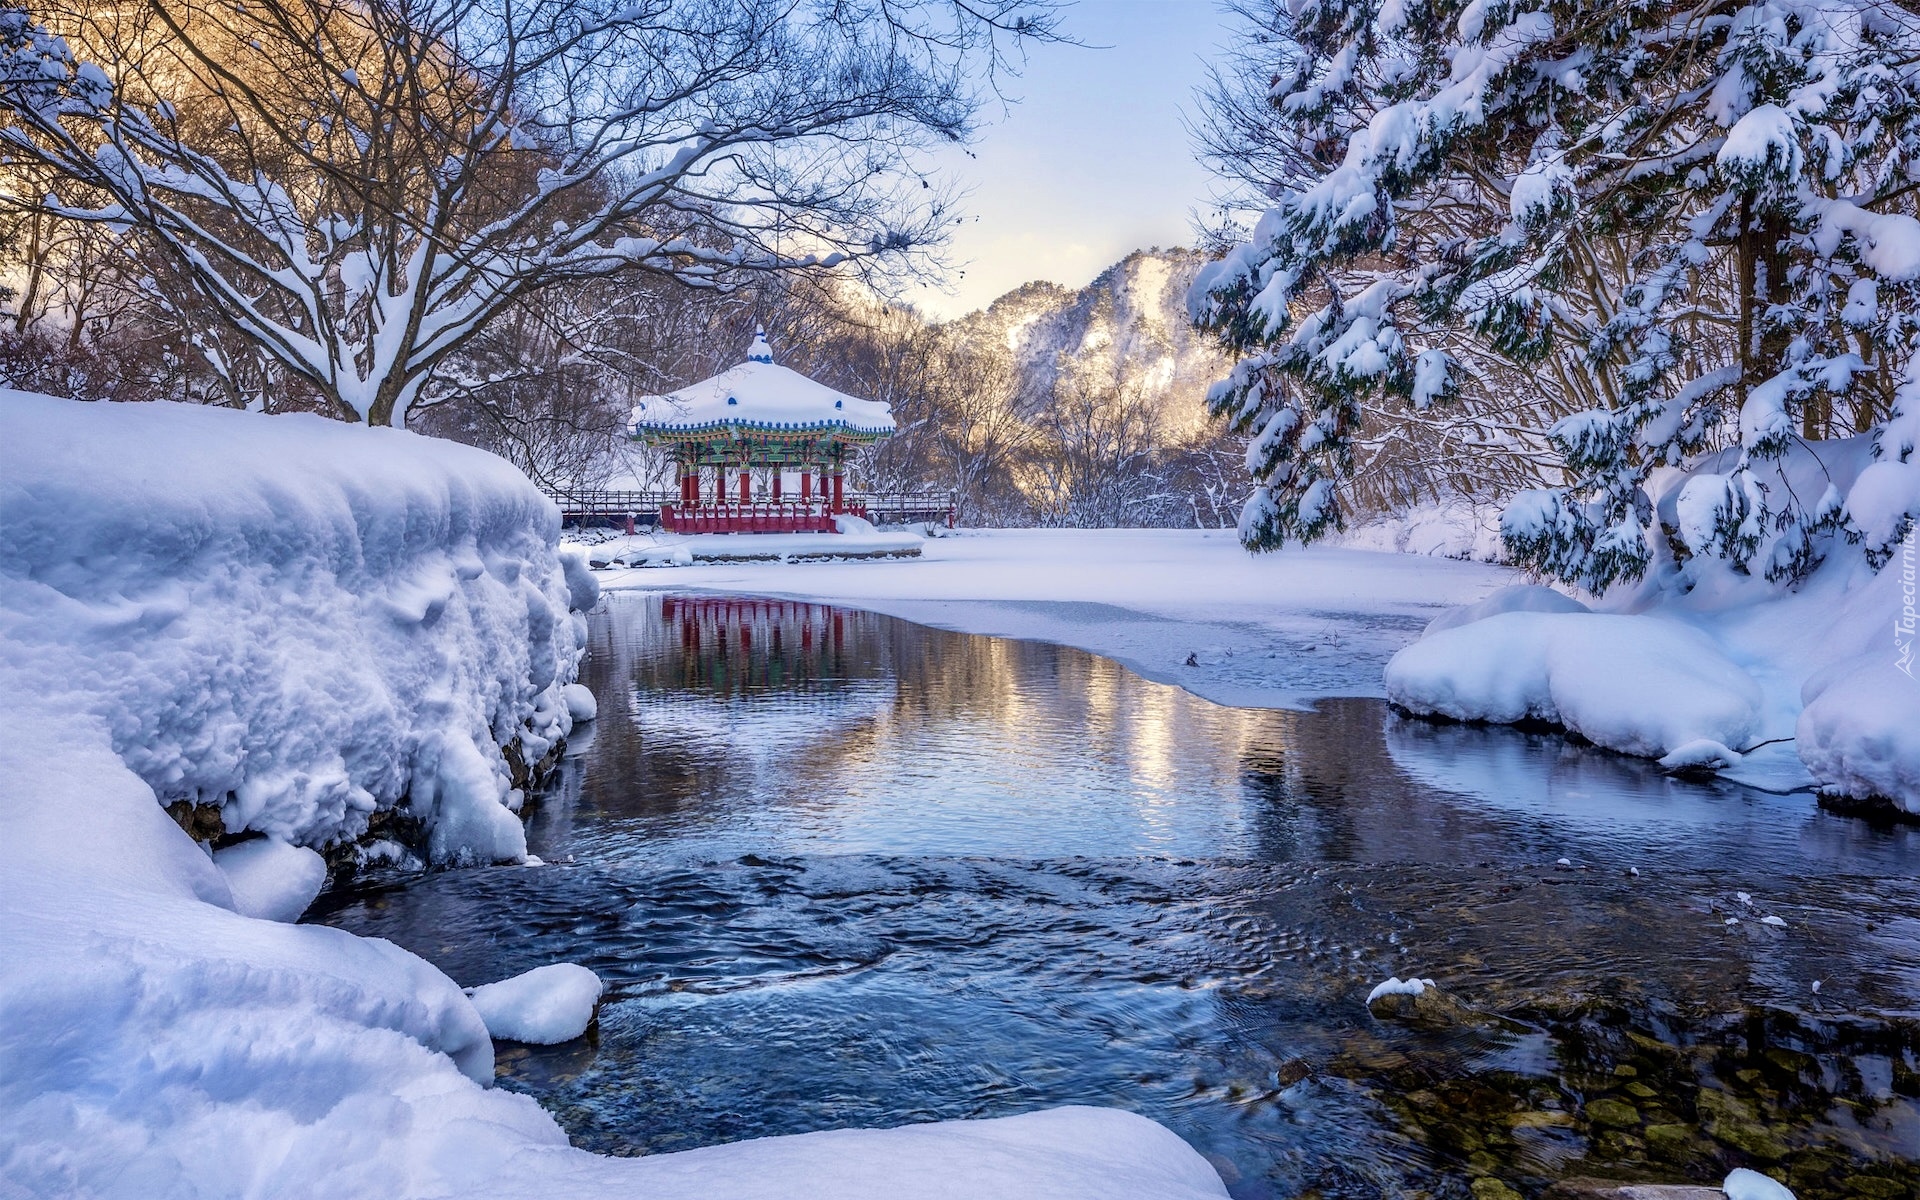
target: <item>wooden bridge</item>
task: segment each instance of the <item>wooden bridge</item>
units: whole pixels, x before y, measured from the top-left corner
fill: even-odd
[[[547,490],[546,494],[560,507],[565,524],[606,524],[634,531],[659,527],[677,532],[833,532],[833,516],[840,513],[860,517],[878,525],[955,523],[955,499],[952,493],[924,492],[849,493],[841,505],[831,508],[820,500],[788,500],[739,503],[685,505],[677,491]]]

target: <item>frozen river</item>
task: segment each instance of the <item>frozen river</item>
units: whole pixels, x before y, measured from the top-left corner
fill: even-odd
[[[321,920],[403,944],[470,984],[557,960],[585,962],[611,987],[594,1035],[565,1047],[500,1049],[501,1084],[536,1095],[586,1149],[639,1154],[805,1130],[1006,1114],[1065,1103],[1119,1105],[1164,1121],[1212,1159],[1236,1196],[1445,1196],[1531,1194],[1568,1176],[1718,1180],[1735,1164],[1791,1177],[1801,1197],[1914,1197],[1920,1163],[1920,828],[1881,828],[1820,811],[1809,797],[1671,779],[1649,764],[1509,730],[1426,725],[1369,700],[1326,701],[1311,713],[1221,707],[1078,650],[933,630],[888,617],[802,603],[614,594],[595,618],[586,675],[601,712],[531,821],[530,842],[548,868],[467,870],[372,882],[324,901]],[[1374,1019],[1363,998],[1389,974],[1436,979],[1458,1005],[1422,1025]]]

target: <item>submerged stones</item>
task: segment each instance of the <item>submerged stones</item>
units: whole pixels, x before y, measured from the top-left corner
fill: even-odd
[[[1681,1183],[1623,1183],[1617,1180],[1578,1178],[1560,1181],[1545,1191],[1540,1200],[1727,1200],[1721,1188]]]
[[[1355,1033],[1330,1072],[1362,1078],[1386,1101],[1442,1168],[1462,1173],[1475,1200],[1724,1200],[1718,1183],[1734,1168],[1752,1168],[1801,1200],[1920,1200],[1920,1173],[1898,1133],[1920,1118],[1919,1028],[1900,1020],[1821,1022],[1773,1009],[1689,1019],[1661,1006],[1598,1006],[1570,996],[1563,1005],[1535,1002],[1520,1020],[1478,1012],[1438,987],[1389,989],[1368,1006],[1380,1023]],[[1432,1076],[1441,1046],[1460,1052],[1465,1042],[1466,1057],[1493,1065],[1438,1082]],[[1517,1049],[1543,1037],[1550,1048],[1550,1068],[1529,1071]]]
[[[1621,1100],[1603,1097],[1592,1101],[1585,1107],[1588,1120],[1598,1127],[1635,1128],[1641,1124],[1641,1116],[1633,1106]]]

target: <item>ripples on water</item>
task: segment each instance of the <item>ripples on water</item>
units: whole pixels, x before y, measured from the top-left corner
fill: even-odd
[[[602,714],[533,818],[529,840],[551,868],[456,871],[366,885],[333,898],[325,920],[413,948],[464,982],[483,982],[558,959],[587,963],[611,985],[595,1036],[560,1048],[500,1048],[502,1084],[537,1095],[585,1148],[639,1154],[819,1128],[998,1115],[1069,1102],[1123,1105],[1167,1122],[1212,1159],[1237,1196],[1462,1196],[1481,1178],[1531,1194],[1566,1176],[1715,1179],[1741,1163],[1791,1176],[1802,1196],[1913,1196],[1919,1148],[1920,830],[1879,828],[1819,811],[1808,798],[1671,780],[1649,765],[1537,735],[1403,720],[1373,701],[1330,701],[1313,714],[1224,709],[1072,649],[934,631],[870,614],[797,604],[616,595],[596,618],[588,675]],[[1468,1010],[1426,1026],[1374,1019],[1361,1002],[1374,981],[1414,973],[1438,979]]]

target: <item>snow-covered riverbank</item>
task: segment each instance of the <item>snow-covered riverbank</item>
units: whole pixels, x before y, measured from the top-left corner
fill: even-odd
[[[1433,616],[1518,581],[1507,568],[1444,558],[1336,548],[1293,549],[1269,555],[1249,555],[1230,531],[1160,530],[975,530],[929,540],[920,559],[902,562],[748,563],[598,571],[603,587],[727,592],[845,604],[947,629],[1064,644],[1116,659],[1147,679],[1174,684],[1221,704],[1295,708],[1321,696],[1381,696],[1383,671],[1392,654],[1415,639]]]
[[[573,1151],[553,1119],[528,1098],[492,1088],[493,1049],[480,1015],[452,978],[386,942],[242,913],[295,914],[315,881],[309,846],[364,833],[403,808],[435,859],[497,862],[525,855],[510,757],[537,762],[587,707],[569,692],[593,582],[557,556],[558,515],[523,476],[496,458],[452,444],[318,420],[166,405],[89,405],[0,392],[0,705],[9,731],[0,748],[0,1197],[746,1196],[991,1195],[1220,1197],[1220,1182],[1203,1160],[1164,1128],[1115,1110],[1069,1109],[997,1121],[819,1134],[631,1161]],[[281,840],[283,848],[218,861],[166,814],[163,801],[199,810],[196,827]],[[286,864],[282,889],[259,876],[275,859]]]
[[[1545,590],[1508,593],[1482,609],[1486,619],[1437,631],[1397,657],[1388,671],[1388,695],[1411,710],[1476,721],[1547,720],[1615,750],[1657,758],[1677,769],[1713,770],[1777,787],[1816,786],[1832,803],[1920,815],[1920,686],[1914,679],[1917,535],[1909,514],[1920,510],[1920,469],[1891,453],[1876,459],[1871,438],[1799,447],[1770,469],[1774,492],[1828,496],[1829,524],[1809,532],[1780,524],[1751,530],[1758,549],[1744,568],[1712,553],[1727,456],[1658,476],[1651,491],[1661,535],[1650,537],[1654,565],[1638,582],[1618,584],[1591,606],[1556,602],[1557,611],[1495,613],[1496,608],[1531,605]],[[1764,564],[1796,563],[1798,570],[1769,570]]]

